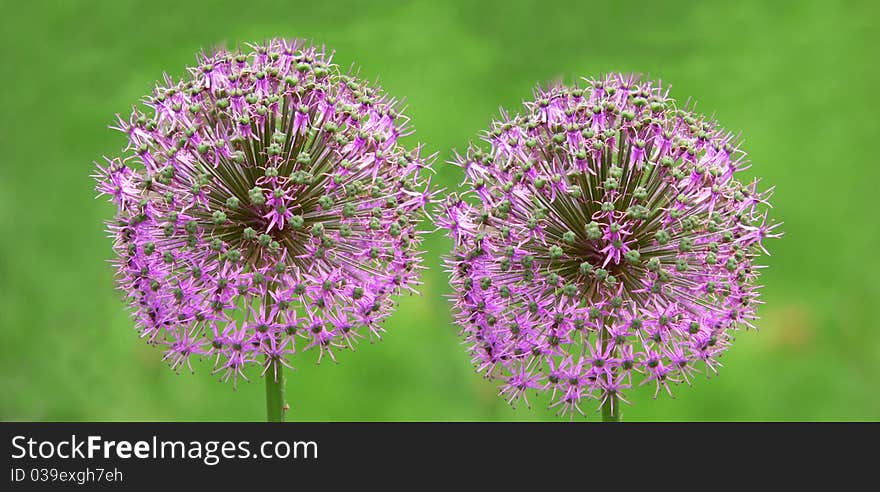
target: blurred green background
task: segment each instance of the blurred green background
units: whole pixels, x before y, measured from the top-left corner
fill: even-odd
[[[93,196],[92,161],[119,152],[124,136],[106,128],[117,112],[126,113],[165,71],[178,77],[200,49],[278,36],[308,38],[335,48],[340,65],[360,64],[363,74],[407,101],[419,140],[438,153],[438,185],[455,188],[462,172],[444,162],[489,123],[499,106],[516,111],[536,82],[596,75],[613,70],[642,72],[671,84],[673,97],[699,100],[698,110],[715,114],[726,128],[743,133],[755,174],[777,186],[774,215],[785,222],[785,238],[771,243],[760,332],[742,333],[725,359],[721,375],[652,402],[649,386],[631,392],[624,420],[880,420],[880,283],[877,155],[880,15],[876,2],[566,2],[285,2],[3,2],[0,109],[0,420],[263,420],[264,390],[259,379],[234,391],[200,367],[197,374],[174,375],[160,360],[161,354],[138,339],[113,285],[109,243],[101,224],[115,209]],[[451,246],[441,233],[431,235],[423,296],[405,297],[388,323],[386,340],[317,367],[312,352],[299,356],[287,387],[294,420],[556,420],[545,408],[511,410],[496,395],[495,386],[474,373],[450,320],[440,256]]]

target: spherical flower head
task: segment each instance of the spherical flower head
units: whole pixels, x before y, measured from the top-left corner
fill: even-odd
[[[143,338],[166,349],[165,358],[175,370],[190,363],[191,356],[209,357],[223,380],[237,380],[251,364],[274,371],[298,350],[316,349],[319,359],[343,348],[354,348],[359,339],[379,337],[396,295],[417,285],[421,259],[419,226],[431,197],[426,171],[431,159],[422,156],[420,148],[406,149],[398,140],[411,132],[395,100],[332,63],[332,52],[297,41],[275,40],[243,50],[202,53],[183,80],[164,79],[127,120],[120,117],[116,128],[129,137],[124,154],[97,168],[98,189],[117,205],[117,215],[108,225],[115,249],[118,286],[126,295]]]
[[[697,372],[717,370],[719,357],[730,346],[736,329],[752,326],[759,301],[756,258],[764,251],[763,240],[779,235],[766,218],[768,193],[759,191],[757,181],[742,183],[736,177],[748,164],[734,137],[709,119],[677,105],[660,84],[629,75],[613,74],[578,87],[554,86],[536,90],[534,101],[524,103],[524,113],[493,122],[483,138],[487,146],[472,145],[456,162],[466,171],[467,195],[446,197],[440,221],[454,241],[454,250],[446,262],[451,273],[455,315],[478,370],[501,383],[501,395],[513,404],[531,391],[549,392],[550,406],[562,413],[581,412],[584,400],[615,404],[633,384],[648,384],[670,392],[670,383],[690,382]]]

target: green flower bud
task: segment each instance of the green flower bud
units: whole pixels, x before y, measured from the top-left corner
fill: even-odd
[[[681,258],[677,260],[676,265],[676,270],[679,272],[684,272],[688,270],[688,266],[686,261],[685,260]]]
[[[579,269],[580,273],[584,275],[586,275],[592,272],[593,268],[593,267],[590,263],[585,261],[580,264]]]
[[[227,218],[226,214],[223,212],[219,210],[218,210],[213,213],[213,221],[215,225],[220,225],[226,222]]]
[[[586,225],[585,230],[587,235],[590,240],[599,240],[602,236],[602,232],[598,223],[594,221],[592,221]]]
[[[241,259],[241,254],[239,250],[237,249],[230,249],[226,254],[226,258],[232,262],[233,263],[238,263]]]
[[[662,229],[655,234],[655,238],[660,245],[665,245],[669,242],[670,238],[669,234],[666,230]]]
[[[321,207],[322,209],[326,210],[330,209],[333,205],[333,198],[328,195],[323,195],[318,199],[318,203]]]
[[[259,187],[253,187],[249,192],[249,198],[252,204],[257,205],[262,205],[266,203],[266,199],[263,193],[263,190]]]
[[[640,255],[639,251],[635,250],[628,250],[624,255],[625,259],[631,264],[635,265],[639,263],[640,259]]]

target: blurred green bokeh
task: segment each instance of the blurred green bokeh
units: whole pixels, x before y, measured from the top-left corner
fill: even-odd
[[[652,402],[652,387],[632,391],[624,420],[880,420],[879,223],[876,203],[880,174],[875,146],[880,130],[877,100],[880,9],[872,2],[595,2],[299,2],[257,2],[2,2],[0,70],[5,86],[0,97],[0,420],[262,420],[264,416],[262,380],[232,388],[216,381],[205,364],[193,374],[176,375],[161,362],[161,353],[138,339],[113,283],[103,222],[113,214],[113,205],[93,198],[92,161],[119,152],[124,136],[106,128],[117,112],[126,113],[165,71],[178,77],[200,49],[280,36],[308,38],[335,48],[340,65],[359,64],[363,76],[378,80],[391,93],[406,100],[419,140],[438,153],[438,185],[456,188],[462,172],[445,162],[481,130],[500,107],[515,111],[537,82],[634,70],[673,84],[672,96],[699,100],[698,109],[716,115],[724,127],[742,133],[756,174],[777,187],[774,216],[785,221],[785,238],[771,243],[759,332],[743,332],[725,358],[722,374]],[[292,420],[555,420],[545,408],[511,410],[497,397],[494,385],[475,374],[451,323],[440,256],[451,246],[442,233],[431,234],[423,295],[404,298],[387,324],[387,338],[317,367],[312,352],[297,357],[298,370],[287,377]]]

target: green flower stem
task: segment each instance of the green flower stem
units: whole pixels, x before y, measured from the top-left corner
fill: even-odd
[[[614,394],[607,397],[601,408],[602,420],[604,422],[621,422],[620,406],[617,395]],[[603,350],[605,350],[606,344],[610,343],[608,339],[608,332],[607,327],[603,327],[600,333],[600,340]]]
[[[272,366],[266,373],[265,377],[266,385],[266,396],[267,418],[267,422],[283,422],[285,419],[285,413],[288,407],[285,401],[285,378],[282,365],[277,361],[271,362]]]
[[[621,422],[620,407],[617,395],[611,395],[606,400],[602,407],[602,422]],[[611,411],[613,406],[613,412]]]

